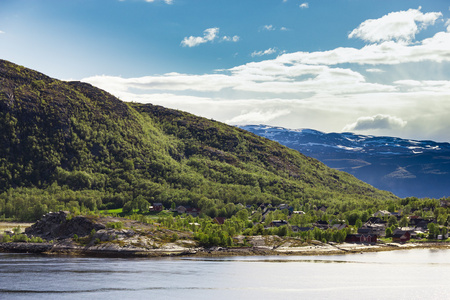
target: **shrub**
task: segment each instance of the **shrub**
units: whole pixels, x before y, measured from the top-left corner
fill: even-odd
[[[123,227],[123,223],[119,221],[120,222],[108,222],[106,226],[107,228],[116,229],[122,229]]]
[[[174,242],[178,240],[179,238],[177,234],[175,233],[174,232],[171,238],[171,242]]]
[[[14,235],[12,238],[13,242],[28,242],[31,240],[24,234],[17,234],[19,235]]]
[[[11,238],[8,234],[4,234],[1,238],[1,242],[6,243],[11,242],[12,239]]]

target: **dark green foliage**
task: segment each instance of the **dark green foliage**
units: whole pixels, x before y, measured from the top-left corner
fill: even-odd
[[[11,236],[4,234],[6,235],[0,236],[0,242],[6,243],[11,242],[17,242],[36,243],[43,243],[44,241],[42,238],[38,237],[31,237],[31,238],[24,234],[15,234]]]
[[[236,205],[267,203],[275,205],[286,203],[301,209],[313,211],[313,207],[328,206],[327,213],[342,213],[353,210],[376,210],[388,199],[393,205],[398,199],[390,193],[377,190],[347,174],[330,169],[318,161],[273,142],[237,128],[182,112],[148,104],[124,103],[106,92],[84,83],[59,81],[0,59],[0,217],[34,221],[49,210],[65,209],[74,212],[89,210],[124,208],[124,213],[146,213],[151,203],[160,202],[166,207],[188,205],[200,208],[206,215],[230,217],[242,209]]]
[[[387,227],[385,233],[385,235],[387,238],[392,237],[393,232],[391,228],[389,227]]]
[[[123,223],[119,221],[120,222],[108,222],[106,226],[107,228],[116,229],[122,229],[123,227]]]

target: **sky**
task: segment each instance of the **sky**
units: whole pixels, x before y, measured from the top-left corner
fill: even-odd
[[[387,135],[411,139],[450,142],[450,1],[443,0],[226,0],[0,0],[0,58],[34,69],[57,79],[83,81],[108,91],[122,100],[160,105],[185,111],[232,125],[263,124],[294,129],[309,128],[326,132],[350,132],[373,135]]]

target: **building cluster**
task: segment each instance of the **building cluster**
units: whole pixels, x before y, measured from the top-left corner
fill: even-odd
[[[348,227],[347,223],[343,220],[331,224],[326,221],[320,220],[313,223],[305,227],[290,224],[288,219],[294,215],[305,215],[304,211],[296,211],[292,206],[285,204],[281,204],[277,206],[273,206],[269,204],[260,204],[258,211],[253,211],[253,214],[257,212],[261,212],[261,221],[256,224],[265,224],[265,229],[287,226],[295,233],[313,230],[317,228],[321,230],[333,229],[340,230],[344,229]],[[384,210],[379,210],[372,215],[361,227],[357,228],[357,233],[347,234],[346,242],[367,243],[376,243],[380,237],[386,237],[387,228],[390,228],[387,220],[394,216],[398,222],[403,217],[401,212],[391,212]],[[437,224],[435,218],[423,218],[413,215],[407,217],[409,225],[393,229],[390,236],[393,242],[405,242],[411,239],[416,239],[428,233],[428,225],[431,223]],[[201,213],[201,209],[194,207],[180,205],[171,209],[174,213],[190,215],[197,218]],[[287,220],[272,220],[266,223],[266,219],[272,211],[272,213],[277,211],[283,211],[289,216]],[[155,203],[150,207],[150,211],[158,212],[164,209],[162,203]],[[224,224],[226,218],[222,217],[215,217],[214,222],[218,224]],[[436,235],[436,239],[448,239],[448,233]],[[244,208],[251,210],[254,206],[238,204]],[[323,206],[316,209],[326,213],[327,207]]]

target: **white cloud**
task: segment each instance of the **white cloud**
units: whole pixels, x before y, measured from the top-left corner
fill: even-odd
[[[350,33],[348,37],[351,38],[359,38],[365,41],[372,42],[379,42],[396,40],[409,43],[414,39],[416,34],[430,25],[434,25],[437,20],[442,17],[442,13],[432,12],[423,14],[420,9],[410,9],[407,11],[393,12],[378,19],[374,19],[366,20]]]
[[[285,27],[284,26],[279,28],[279,29],[273,25],[271,24],[269,25],[265,25],[259,28],[261,29],[258,30],[263,31],[277,31],[275,30],[284,31],[288,31],[289,29]]]
[[[309,4],[306,2],[304,3],[302,3],[299,7],[303,9],[309,8]]]
[[[365,70],[367,71],[365,72],[374,73],[383,73],[384,71],[380,69],[376,68],[370,68]]]
[[[224,36],[222,37],[222,41],[233,42],[238,42],[240,39],[240,37],[236,35],[232,37],[230,36]]]
[[[292,112],[288,109],[276,110],[271,110],[265,111],[257,109],[258,110],[253,110],[249,112],[244,112],[244,113],[234,117],[231,119],[225,121],[226,123],[239,125],[240,124],[266,124],[272,120],[284,116],[288,115]]]
[[[224,36],[220,38],[219,37],[219,28],[215,27],[216,28],[209,28],[205,30],[204,29],[204,33],[202,37],[197,36],[197,37],[194,36],[186,37],[182,40],[181,45],[184,47],[194,47],[208,42],[212,42],[217,39],[221,41],[230,42],[238,42],[240,39],[240,37],[236,35],[232,36]]]
[[[194,47],[204,43],[211,42],[216,38],[219,32],[219,28],[209,28],[205,30],[204,29],[204,33],[203,37],[196,37],[192,36],[188,37],[185,37],[181,43],[182,46]]]
[[[5,32],[0,30],[0,34],[4,34]]]
[[[352,131],[356,130],[356,131],[376,129],[392,129],[405,127],[408,121],[405,121],[400,118],[394,116],[378,114],[374,116],[368,117],[362,117],[358,118],[356,122],[351,124],[346,125],[343,129],[343,131]]]
[[[269,49],[262,51],[255,51],[251,53],[251,55],[252,57],[268,55],[276,53],[278,51],[274,48],[269,48]]]

